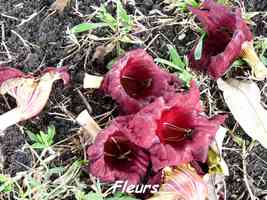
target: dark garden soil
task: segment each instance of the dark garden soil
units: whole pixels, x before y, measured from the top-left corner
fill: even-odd
[[[107,72],[106,64],[117,55],[113,52],[109,54],[102,60],[91,61],[97,43],[89,45],[69,57],[70,53],[68,51],[69,40],[66,33],[67,29],[82,22],[82,18],[75,14],[73,9],[75,1],[61,13],[53,13],[48,9],[55,0],[0,0],[0,24],[4,34],[0,34],[0,41],[4,41],[9,52],[9,56],[3,44],[0,48],[0,63],[26,71],[36,73],[48,66],[56,66],[60,63],[69,66],[72,80],[69,86],[64,88],[62,82],[57,82],[54,87],[48,103],[42,113],[35,118],[20,124],[34,132],[45,130],[52,123],[57,129],[56,142],[60,142],[76,133],[79,126],[73,122],[57,116],[57,113],[67,114],[62,111],[63,106],[74,116],[87,108],[78,92],[80,90],[90,104],[92,117],[99,115],[115,109],[112,116],[116,116],[116,105],[110,97],[104,96],[100,91],[82,90],[82,82],[84,72],[101,75]],[[21,134],[20,129],[14,126],[5,131],[5,136],[0,136],[0,145],[1,149],[0,162],[2,157],[3,172],[12,176],[17,172],[26,170],[33,165],[32,156],[28,151],[23,149],[24,141],[30,141],[28,137]],[[155,38],[149,49],[152,56],[167,57],[167,44],[172,43],[178,50],[180,54],[185,54],[192,45],[197,36],[191,30],[186,30],[183,38],[177,36],[181,30],[181,26],[172,25],[159,28],[139,35],[147,45]],[[243,172],[241,147],[228,136],[225,140],[224,156],[229,167],[230,176],[226,178],[228,199],[250,199],[244,180]],[[247,173],[251,187],[258,197],[263,199],[264,194],[267,190],[267,150],[258,144],[252,148],[246,161]],[[148,15],[151,10],[162,10],[162,3],[158,0],[136,0],[136,5],[144,15]],[[267,36],[267,18],[257,14],[253,19],[256,25],[252,28],[256,36]],[[267,11],[267,1],[259,0],[246,0],[245,5],[248,11]],[[81,13],[88,14],[94,12],[90,6],[97,6],[106,1],[92,0],[79,0],[79,9]],[[72,153],[66,151],[58,162],[65,163],[74,158],[78,158],[83,153],[79,152]],[[4,98],[0,96],[0,113],[7,111],[8,107]],[[234,128],[235,122],[231,116],[225,124],[230,130]],[[236,132],[244,139],[251,141],[237,125]],[[144,24],[150,28],[155,26],[152,21],[156,18],[150,17]],[[228,111],[222,100],[219,104],[222,111]],[[38,13],[32,19],[23,23],[22,19],[27,19],[34,13]],[[10,106],[14,108],[15,102],[11,98],[7,98]],[[127,6],[129,13],[134,12],[134,8]],[[125,48],[129,49],[139,47],[133,45]],[[85,66],[86,54],[89,58]],[[174,14],[161,11],[165,14]]]

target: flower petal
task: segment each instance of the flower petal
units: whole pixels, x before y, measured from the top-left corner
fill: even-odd
[[[207,186],[202,178],[199,176],[197,174],[192,168],[193,167],[185,166],[178,166],[180,167],[170,168],[165,168],[164,171],[165,175],[164,180],[164,182],[161,187],[159,192],[154,195],[153,197],[148,199],[149,200],[162,200],[166,199],[171,200],[181,199],[186,200],[203,200],[207,199],[208,194],[208,190]]]
[[[144,49],[137,49],[131,51],[127,53],[122,57],[113,65],[111,70],[107,73],[102,84],[101,88],[115,100],[119,103],[122,110],[127,114],[135,113],[148,104],[153,101],[158,97],[161,96],[165,97],[172,93],[176,92],[181,86],[181,81],[177,79],[175,75],[173,75],[161,70],[154,62],[152,57],[146,53]]]
[[[146,175],[149,162],[149,156],[144,150],[133,143],[128,139],[125,133],[128,132],[127,125],[132,118],[132,116],[128,116],[124,117],[119,117],[112,121],[111,125],[96,136],[95,143],[88,148],[87,153],[88,157],[90,161],[89,169],[90,173],[99,178],[103,181],[108,182],[112,182],[117,180],[121,180],[128,181],[129,184],[136,184],[140,182],[142,178]]]
[[[8,67],[0,66],[0,87],[1,85],[1,84],[7,80],[21,77],[25,77],[26,75],[22,72],[14,68]]]
[[[150,154],[154,171],[157,171],[166,166],[183,164],[195,160],[205,162],[207,158],[208,147],[213,139],[220,124],[224,122],[225,116],[219,116],[209,119],[205,116],[202,115],[200,106],[199,91],[193,82],[189,92],[181,93],[174,96],[167,101],[162,98],[159,98],[155,101],[138,112],[129,123],[129,129],[133,131],[129,135],[131,141],[140,146],[149,149]]]
[[[195,46],[189,54],[190,66],[195,69],[202,71],[207,71],[215,79],[217,79],[223,75],[234,61],[241,55],[242,44],[247,41],[252,41],[253,37],[251,32],[245,21],[242,19],[241,14],[239,8],[234,12],[230,9],[222,5],[216,3],[212,0],[206,0],[200,8],[190,8],[193,14],[197,15],[197,17],[203,25],[207,34],[204,44],[202,52],[202,56],[200,60],[196,60],[194,57]]]

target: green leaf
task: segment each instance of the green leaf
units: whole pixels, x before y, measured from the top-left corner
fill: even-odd
[[[48,145],[48,136],[49,138],[48,134],[44,133],[46,132],[40,131],[40,135],[42,139],[42,143]]]
[[[246,62],[241,59],[237,59],[239,60],[235,60],[233,64],[232,63],[231,67],[235,67],[236,68],[241,66],[245,64],[245,63]]]
[[[115,64],[117,60],[117,58],[113,58],[115,59],[110,60],[106,66],[106,67],[108,70],[112,69],[113,64]]]
[[[85,194],[85,199],[83,200],[103,200],[103,198],[100,194],[92,192],[88,193],[86,196]]]
[[[79,24],[70,29],[71,33],[77,34],[75,33],[81,33],[87,31],[93,30],[100,27],[108,26],[108,24],[104,23],[83,23]]]
[[[48,137],[48,144],[51,145],[54,143],[54,137],[56,133],[55,127],[52,125],[53,126],[49,126],[48,129],[47,133]]]
[[[192,0],[186,0],[185,2],[189,5],[195,8],[198,7],[199,7],[200,3],[196,2],[198,1]]]
[[[131,17],[128,15],[126,10],[124,9],[120,0],[117,0],[117,22],[124,27],[125,31],[128,32],[130,31],[133,25],[133,21]]]
[[[181,72],[184,70],[182,69],[173,63],[165,59],[160,58],[156,58],[155,61],[156,62],[161,64],[168,65],[168,66],[173,68],[180,72]]]
[[[174,46],[168,45],[169,52],[170,54],[170,58],[171,62],[178,66],[179,67],[183,69],[185,68],[185,64],[182,60],[177,51],[176,48],[172,47]]]
[[[35,144],[31,145],[32,148],[37,149],[44,149],[48,147],[47,145],[39,143],[33,143]]]
[[[139,200],[135,198],[127,195],[127,194],[119,192],[118,192],[114,194],[114,197],[106,198],[106,200]]]
[[[194,52],[194,56],[195,60],[200,60],[202,56],[203,45],[206,34],[206,32],[203,32],[196,47]]]
[[[31,140],[31,141],[36,142],[38,142],[38,138],[37,137],[34,133],[29,130],[26,130],[26,133]]]
[[[113,29],[114,32],[117,28],[117,22],[115,18],[109,13],[108,12],[104,6],[101,6],[101,7],[97,15],[97,18],[101,20],[103,22],[109,25],[111,29]]]
[[[7,177],[3,175],[0,175],[0,192],[8,193],[12,191],[13,191],[13,184],[12,179],[10,179]]]
[[[177,74],[178,74],[180,79],[184,82],[185,86],[188,87],[190,86],[190,82],[192,79],[192,74],[185,69],[183,69],[179,67],[173,63],[167,60],[160,58],[156,58],[155,61],[156,62],[161,64],[168,65],[168,66],[177,70]]]

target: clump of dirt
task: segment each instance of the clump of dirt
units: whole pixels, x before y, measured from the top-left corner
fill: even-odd
[[[25,138],[17,126],[12,126],[5,130],[3,134],[5,135],[1,137],[0,138],[0,154],[1,152],[3,159],[4,157],[3,163],[4,171],[12,176],[13,176],[18,172],[28,170],[31,166],[32,162],[32,158],[30,153],[28,150],[24,150],[23,147],[25,143]]]

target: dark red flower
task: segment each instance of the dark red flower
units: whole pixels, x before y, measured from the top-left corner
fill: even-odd
[[[127,180],[129,184],[136,184],[140,182],[141,178],[146,175],[147,169],[149,162],[149,155],[141,148],[130,141],[127,136],[129,131],[127,125],[132,118],[132,116],[128,116],[124,117],[119,117],[112,121],[111,125],[100,133],[97,136],[94,144],[89,147],[87,151],[88,157],[90,163],[89,168],[90,173],[98,178],[102,181],[109,182],[113,182],[117,180]]]
[[[168,73],[160,69],[154,62],[152,57],[146,53],[146,51],[142,49],[137,49],[131,51],[127,53],[116,62],[112,67],[105,77],[101,87],[107,94],[111,95],[113,99],[119,103],[121,108],[126,114],[135,113],[158,97],[161,96],[167,96],[175,91],[181,87],[181,83],[176,76]]]
[[[222,5],[218,4],[212,0],[206,0],[199,9],[195,8],[190,8],[193,14],[195,14],[202,24],[207,34],[206,38],[204,40],[202,52],[202,56],[200,60],[196,60],[194,57],[195,46],[189,54],[190,64],[191,67],[202,71],[206,71],[215,79],[221,77],[227,70],[230,66],[241,54],[242,46],[244,42],[253,40],[253,36],[249,28],[244,20],[242,19],[240,10],[236,8],[235,12],[228,8]]]
[[[163,98],[159,98],[136,114],[129,123],[129,127],[135,134],[132,133],[129,135],[132,141],[141,146],[149,149],[154,171],[156,171],[166,166],[183,164],[195,160],[205,162],[207,158],[208,147],[214,137],[219,126],[224,120],[225,116],[219,116],[209,119],[201,113],[200,101],[199,96],[199,91],[193,82],[190,92],[177,94],[167,101]]]

